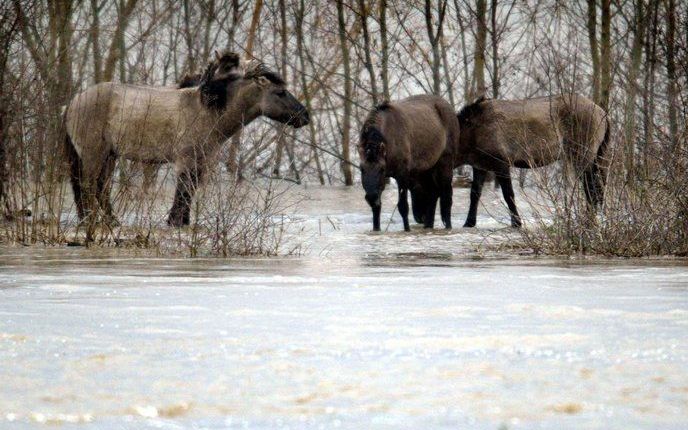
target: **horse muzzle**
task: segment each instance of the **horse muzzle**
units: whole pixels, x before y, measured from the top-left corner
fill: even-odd
[[[291,125],[295,128],[300,128],[309,124],[310,122],[310,117],[308,112],[304,109],[299,115],[292,120]]]

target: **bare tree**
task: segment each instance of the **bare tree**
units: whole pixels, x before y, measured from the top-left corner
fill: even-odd
[[[434,27],[432,21],[433,9],[431,0],[425,0],[425,18],[426,28],[432,51],[432,58],[431,65],[433,81],[433,94],[440,95],[441,91],[441,86],[440,69],[441,61],[440,46],[442,33],[442,29],[448,1],[446,0],[440,0],[438,7],[438,19],[437,28]]]
[[[477,28],[474,53],[474,70],[473,77],[475,85],[471,99],[475,98],[486,93],[485,74],[485,56],[487,32],[486,17],[486,0],[476,0],[476,10],[475,14],[477,19]]]
[[[344,14],[344,9],[342,0],[336,0],[337,7],[339,34],[344,70],[344,95],[343,99],[344,111],[344,115],[342,121],[342,159],[341,166],[344,177],[344,181],[347,186],[353,185],[353,176],[351,171],[350,158],[350,135],[352,107],[352,97],[353,95],[351,77],[350,63],[348,42],[346,32],[346,24]]]
[[[376,77],[371,57],[371,46],[370,35],[368,25],[368,18],[369,14],[368,7],[365,0],[358,0],[358,13],[360,18],[363,34],[364,44],[363,49],[365,61],[365,66],[368,71],[370,82],[370,89],[369,91],[372,99],[373,105],[378,105],[378,94],[376,82]]]

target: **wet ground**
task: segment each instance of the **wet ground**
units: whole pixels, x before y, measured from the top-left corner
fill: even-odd
[[[404,233],[395,214],[386,234],[370,234],[371,219],[359,190],[300,188],[293,191],[299,198],[286,247],[298,247],[302,256],[267,259],[146,259],[98,254],[84,249],[1,249],[0,263],[0,428],[42,428],[50,424],[82,428],[383,429],[580,429],[683,429],[688,428],[688,262],[672,260],[562,260],[503,254],[488,246],[515,233],[501,224],[508,221],[497,193],[486,191],[478,229],[462,230],[467,189],[455,192],[455,229]],[[382,229],[391,215],[394,191],[389,190]]]

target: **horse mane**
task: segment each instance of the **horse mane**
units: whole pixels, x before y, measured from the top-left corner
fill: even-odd
[[[244,79],[254,79],[260,77],[264,77],[274,84],[281,85],[285,85],[285,81],[283,79],[279,74],[272,70],[267,67],[264,63],[257,61],[252,61],[246,66],[246,70],[244,73]]]
[[[375,112],[378,112],[386,110],[392,107],[389,101],[383,101],[381,104],[377,105],[374,109]]]
[[[225,50],[221,54],[216,51],[214,60],[209,62],[203,74],[190,76],[186,75],[179,84],[179,88],[186,88],[182,85],[192,86],[199,85],[200,93],[201,102],[210,109],[221,110],[225,108],[227,103],[227,87],[230,82],[237,79],[240,75],[233,72],[235,69],[240,67],[240,56],[236,53]],[[197,80],[194,78],[198,76]]]
[[[210,109],[221,110],[225,108],[227,103],[227,92],[226,90],[229,79],[228,78],[220,79],[214,79],[214,77],[219,65],[217,61],[212,61],[207,66],[199,81],[199,85],[201,102]]]
[[[282,85],[286,84],[280,75],[267,67],[264,63],[257,61],[248,62],[241,73],[234,73],[234,70],[241,67],[240,56],[233,52],[225,51],[216,54],[215,59],[208,64],[203,74],[191,75],[186,75],[179,84],[177,88],[186,88],[199,85],[202,103],[211,109],[221,110],[225,108],[228,100],[227,87],[231,81],[242,78],[247,80],[262,77],[277,85]]]
[[[385,142],[386,141],[384,136],[377,126],[371,125],[364,128],[361,133],[361,140],[364,157],[367,162],[376,162],[380,157],[382,153],[382,149]]]
[[[467,123],[474,118],[480,115],[484,111],[484,107],[480,105],[488,99],[483,95],[477,99],[472,103],[466,105],[457,113],[457,117],[461,125],[463,125]]]
[[[386,138],[378,126],[378,114],[383,111],[389,109],[390,105],[386,102],[385,102],[375,107],[364,123],[362,129],[360,136],[360,140],[362,147],[364,156],[367,162],[376,162],[381,156],[383,146],[386,142]]]
[[[178,83],[177,86],[178,89],[189,88],[194,87],[199,85],[201,78],[201,74],[199,73],[192,74],[186,73],[181,79]]]

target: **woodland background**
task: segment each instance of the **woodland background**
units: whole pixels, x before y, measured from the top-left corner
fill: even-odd
[[[687,230],[688,198],[680,183],[686,184],[688,93],[688,3],[674,0],[598,0],[576,1],[540,0],[408,0],[253,0],[83,0],[79,1],[11,0],[0,4],[0,202],[8,219],[24,209],[53,212],[66,192],[62,146],[61,109],[76,93],[97,82],[118,81],[151,85],[173,85],[186,73],[202,70],[214,50],[229,49],[264,62],[284,75],[291,91],[308,106],[313,122],[298,132],[263,119],[249,126],[225,148],[226,171],[241,178],[272,177],[334,185],[353,185],[356,181],[356,143],[360,123],[371,108],[382,101],[420,93],[438,93],[458,108],[480,96],[511,99],[572,92],[586,94],[610,112],[614,158],[611,182],[626,194],[621,211],[630,218],[637,209],[669,204],[675,224]],[[138,182],[139,168],[120,162],[119,185]],[[664,190],[662,200],[648,199],[658,189]],[[666,216],[649,211],[647,216]]]

